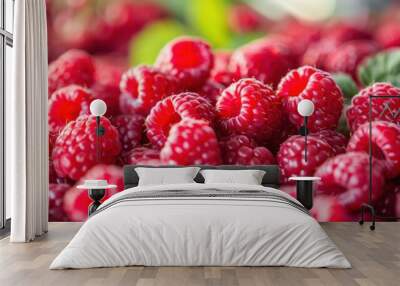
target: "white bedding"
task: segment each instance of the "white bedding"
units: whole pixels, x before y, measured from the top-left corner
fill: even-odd
[[[351,268],[350,264],[341,252],[312,217],[290,205],[256,198],[214,198],[210,197],[158,198],[135,200],[128,200],[113,204],[115,201],[134,192],[148,191],[193,190],[203,191],[208,188],[231,191],[236,190],[260,190],[295,200],[279,190],[260,186],[223,184],[192,184],[135,187],[114,195],[101,206],[104,209],[88,219],[65,249],[61,252],[51,264],[50,269],[108,267],[134,265],[157,266],[277,266]]]

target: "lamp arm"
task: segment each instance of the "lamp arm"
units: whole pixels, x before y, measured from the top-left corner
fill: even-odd
[[[304,151],[305,158],[305,162],[307,162],[307,143],[308,127],[307,129],[308,117],[306,116],[304,117],[304,121],[305,137],[305,153]]]

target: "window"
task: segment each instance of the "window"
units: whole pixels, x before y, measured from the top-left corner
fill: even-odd
[[[11,88],[10,84],[11,80],[12,57],[11,55],[13,43],[14,0],[0,0],[0,228],[4,230],[6,226],[9,226],[10,210],[10,194],[6,193],[5,187],[5,143],[5,100],[6,94],[11,93]]]

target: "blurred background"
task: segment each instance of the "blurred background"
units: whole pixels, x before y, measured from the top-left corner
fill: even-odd
[[[343,22],[354,24],[358,27],[375,33],[384,25],[394,24],[400,14],[396,1],[380,0],[270,0],[154,0],[150,1],[140,0],[47,0],[49,43],[49,60],[51,61],[66,50],[73,48],[83,49],[91,53],[106,58],[112,55],[113,63],[120,61],[121,65],[134,65],[140,63],[152,64],[161,47],[167,42],[177,36],[185,34],[201,36],[209,41],[215,49],[233,49],[256,38],[287,34],[296,35],[300,44],[306,45],[319,39],[327,27]]]

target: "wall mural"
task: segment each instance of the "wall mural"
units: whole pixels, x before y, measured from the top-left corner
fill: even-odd
[[[387,216],[400,216],[400,186],[397,182],[400,175],[400,100],[389,96],[400,96],[400,50],[395,48],[400,45],[400,7],[390,7],[372,15],[355,15],[351,23],[335,16],[322,22],[307,22],[287,16],[278,20],[270,20],[239,1],[165,1],[155,2],[120,0],[116,1],[89,0],[77,1],[47,0],[49,60],[49,140],[50,188],[49,221],[81,221],[86,219],[90,200],[86,191],[75,187],[87,179],[105,179],[119,187],[108,192],[106,197],[123,190],[122,165],[127,164],[157,165],[224,164],[252,165],[257,164],[279,164],[282,174],[282,190],[295,196],[295,187],[287,178],[296,175],[315,175],[323,178],[317,187],[312,214],[320,221],[358,221],[360,205],[368,200],[369,178],[369,95],[383,96],[371,103],[373,146],[373,200],[378,212]],[[96,156],[95,118],[90,115],[89,105],[95,99],[101,99],[107,103],[107,114],[100,120],[106,131],[101,141],[101,159]],[[315,104],[315,112],[308,120],[308,161],[304,160],[304,137],[298,134],[303,121],[296,108],[301,99],[309,99]]]

